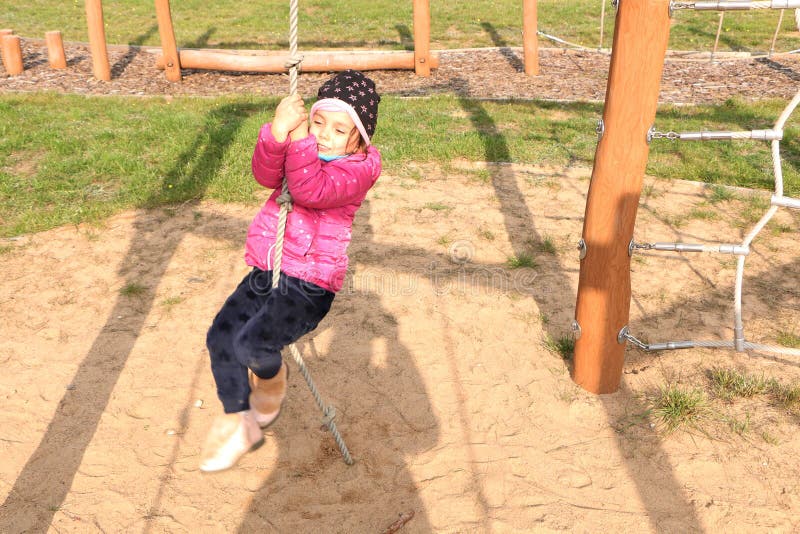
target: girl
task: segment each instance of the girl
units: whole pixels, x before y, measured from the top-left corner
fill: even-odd
[[[249,227],[244,261],[254,269],[246,276],[217,313],[207,336],[212,371],[225,414],[215,419],[202,450],[200,470],[209,472],[231,468],[241,456],[264,443],[263,429],[277,419],[286,391],[288,370],[281,357],[281,349],[315,328],[328,312],[336,292],[342,287],[348,264],[347,251],[354,215],[381,172],[381,155],[369,142],[376,127],[379,98],[374,82],[358,71],[346,70],[327,81],[318,90],[318,99],[308,114],[299,95],[286,96],[277,107],[273,122],[262,126],[252,159],[253,176],[261,185],[275,190]],[[277,202],[285,175],[294,206],[287,218],[279,287],[271,289],[279,207]]]

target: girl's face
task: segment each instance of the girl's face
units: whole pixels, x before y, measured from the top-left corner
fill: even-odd
[[[358,146],[359,133],[349,115],[343,111],[328,111],[316,110],[308,131],[316,137],[319,154],[329,156],[341,156],[355,152]]]

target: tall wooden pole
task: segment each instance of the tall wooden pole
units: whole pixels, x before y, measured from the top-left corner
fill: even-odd
[[[171,15],[170,5],[169,0],[155,0],[155,4],[165,70],[167,80],[173,82],[182,81],[180,58],[176,43]]]
[[[538,43],[538,27],[537,0],[523,0],[523,48],[524,70],[527,75],[539,75]]]
[[[93,74],[98,80],[107,81],[111,81],[111,75],[106,42],[102,5],[102,0],[85,0],[85,5],[90,45],[93,67]]]
[[[413,25],[414,41],[415,73],[420,76],[430,76],[430,11],[429,0],[413,0]]]
[[[631,293],[629,247],[632,237],[649,149],[647,135],[654,122],[664,61],[669,37],[669,0],[622,0],[617,11],[612,53],[603,118],[603,132],[597,146],[584,220],[582,255],[576,309],[577,328],[580,332],[575,347],[574,381],[588,391],[599,394],[615,392],[619,387],[624,360],[625,338],[620,340],[619,333],[628,325]]]

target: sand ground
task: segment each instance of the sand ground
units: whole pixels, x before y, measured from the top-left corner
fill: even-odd
[[[400,532],[796,532],[800,527],[799,417],[762,397],[725,402],[712,398],[707,372],[719,366],[797,382],[800,376],[798,359],[704,349],[649,354],[629,347],[620,391],[597,397],[578,388],[570,379],[570,364],[544,342],[570,335],[579,266],[577,250],[590,169],[463,164],[446,176],[436,167],[421,167],[407,176],[383,176],[357,216],[351,253],[352,273],[323,324],[298,344],[325,399],[336,407],[338,426],[357,463],[346,466],[295,366],[283,416],[267,433],[267,444],[227,472],[207,476],[197,471],[200,443],[219,410],[204,344],[205,331],[219,306],[247,270],[242,258],[246,227],[259,205],[189,204],[175,208],[123,213],[98,226],[65,227],[5,242],[0,289],[0,404],[0,532],[384,532],[402,516],[413,515]],[[644,252],[634,256],[631,331],[649,341],[731,338],[734,261],[728,256]],[[750,224],[754,193],[736,191],[736,199],[712,203],[704,185],[646,178],[636,231],[638,241],[739,242]],[[800,258],[797,252],[798,215],[783,211],[754,244],[745,279],[745,332],[754,340],[774,343],[780,332],[800,333]],[[666,384],[708,391],[710,410],[699,428],[667,433],[649,410],[653,396]],[[537,266],[510,270],[507,259],[531,253]],[[737,433],[730,421],[747,423]]]

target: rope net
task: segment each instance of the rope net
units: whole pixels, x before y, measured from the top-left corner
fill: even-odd
[[[760,351],[800,357],[800,349],[751,343],[745,339],[742,315],[742,299],[745,263],[752,242],[769,222],[781,206],[790,209],[800,209],[800,200],[784,196],[783,177],[780,149],[784,125],[800,103],[800,92],[799,90],[782,112],[771,130],[758,130],[751,132],[709,132],[681,134],[653,136],[652,138],[666,138],[672,140],[704,140],[739,139],[770,140],[774,177],[774,189],[769,208],[739,244],[725,245],[703,245],[679,243],[654,243],[642,244],[631,242],[630,252],[641,249],[663,251],[698,252],[718,252],[738,255],[734,295],[734,341],[674,341],[662,343],[647,344],[640,341],[624,330],[620,334],[620,340],[625,339],[644,350],[669,350],[698,347],[717,348],[732,348],[738,351]]]

